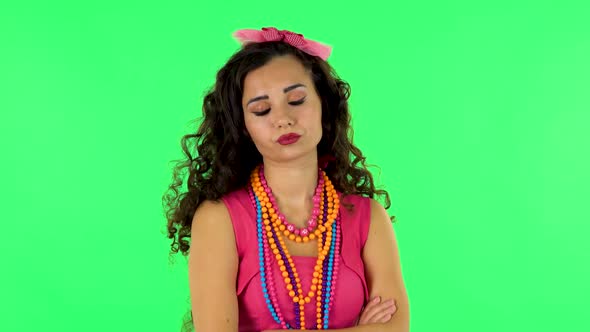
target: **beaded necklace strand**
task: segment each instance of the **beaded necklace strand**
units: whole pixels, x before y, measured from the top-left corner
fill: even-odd
[[[305,329],[305,304],[310,303],[312,298],[316,297],[316,329],[329,329],[329,315],[332,305],[338,272],[339,252],[341,241],[341,230],[339,208],[340,201],[338,195],[331,182],[323,170],[319,169],[318,185],[314,197],[314,207],[312,211],[312,217],[308,220],[307,227],[299,229],[286,221],[284,215],[280,213],[274,197],[264,178],[263,168],[261,164],[252,171],[248,188],[248,192],[251,200],[256,209],[257,232],[260,274],[265,301],[274,320],[285,329],[292,329],[291,325],[286,322],[279,308],[276,293],[276,289],[272,275],[271,263],[271,255],[275,255],[286,289],[293,301],[293,308],[296,318],[295,329]],[[318,239],[318,255],[313,274],[312,284],[307,294],[303,293],[301,282],[292,258],[284,242],[283,235],[287,238],[298,243]]]

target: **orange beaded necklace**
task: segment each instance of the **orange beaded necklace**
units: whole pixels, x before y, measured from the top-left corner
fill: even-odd
[[[278,216],[278,210],[271,202],[269,188],[265,188],[261,179],[261,166],[257,166],[252,172],[250,178],[250,185],[257,202],[259,202],[263,231],[267,242],[263,244],[268,247],[276,259],[283,278],[286,290],[294,303],[299,305],[299,324],[301,329],[305,329],[305,304],[309,303],[316,295],[317,321],[317,328],[322,329],[327,323],[322,320],[323,307],[322,302],[322,282],[324,275],[324,262],[328,256],[334,240],[332,229],[338,216],[340,203],[338,194],[325,172],[321,170],[324,186],[321,192],[320,207],[320,212],[317,218],[317,228],[308,235],[303,236],[290,231],[283,223]],[[283,236],[298,243],[302,242],[306,243],[313,239],[318,239],[318,255],[314,269],[312,283],[308,292],[304,293],[299,276],[292,258],[285,244]],[[327,194],[327,207],[324,203]],[[325,237],[325,243],[321,246]]]

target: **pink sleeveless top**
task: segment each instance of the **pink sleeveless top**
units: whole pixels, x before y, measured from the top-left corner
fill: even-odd
[[[341,194],[341,248],[338,273],[332,307],[329,318],[329,329],[337,329],[355,326],[363,307],[368,300],[369,293],[366,281],[361,253],[367,237],[370,220],[370,198],[350,194],[344,198]],[[274,320],[263,296],[260,274],[257,238],[256,213],[245,187],[225,195],[222,199],[229,211],[234,229],[239,261],[236,289],[239,311],[239,332],[257,332],[273,329],[282,329],[281,325]],[[272,255],[273,274],[280,310],[288,324],[295,326],[296,321],[291,298],[287,294],[276,260]],[[316,257],[292,256],[301,280],[303,291],[307,292],[310,288]],[[316,308],[315,299],[305,305],[305,320],[307,329],[316,329]],[[355,207],[349,211],[342,203],[352,203]]]

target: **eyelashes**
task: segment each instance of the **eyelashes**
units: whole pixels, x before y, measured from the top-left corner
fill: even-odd
[[[297,101],[291,102],[289,104],[294,106],[298,106],[304,103],[305,99],[305,97]],[[251,112],[257,116],[263,116],[269,113],[270,111],[270,107],[269,109],[259,112]]]
[[[253,112],[253,114],[255,114],[257,116],[261,116],[265,115],[269,113],[270,109],[267,109],[267,110],[260,112]]]

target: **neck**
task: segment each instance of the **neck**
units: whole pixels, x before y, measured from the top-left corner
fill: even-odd
[[[313,204],[313,198],[318,181],[318,162],[315,155],[314,158],[288,165],[280,164],[266,160],[264,162],[264,175],[269,186],[278,204],[284,207],[296,207],[310,211]]]

